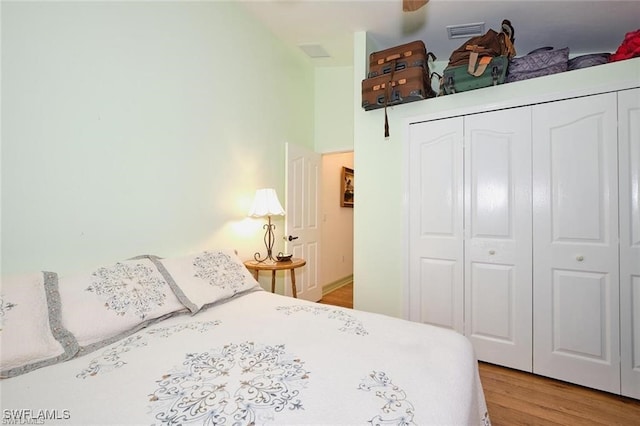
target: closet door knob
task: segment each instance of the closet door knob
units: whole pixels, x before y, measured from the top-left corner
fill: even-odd
[[[489,255],[495,255],[495,250],[490,250],[489,253]]]
[[[576,259],[579,263],[580,262],[584,261],[584,256],[580,255],[578,255],[577,257],[576,255]]]

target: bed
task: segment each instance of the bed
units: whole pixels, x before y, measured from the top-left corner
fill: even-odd
[[[28,274],[3,280],[0,304],[2,378],[0,382],[3,424],[200,424],[204,425],[313,424],[490,425],[473,349],[465,337],[450,331],[390,317],[285,297],[262,290],[232,250],[212,250],[173,259],[144,256],[72,275],[60,276],[51,272]]]

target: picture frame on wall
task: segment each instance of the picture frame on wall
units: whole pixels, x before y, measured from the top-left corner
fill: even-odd
[[[341,178],[341,192],[340,190],[341,204],[340,202],[341,207],[348,207],[353,208],[354,204],[354,170],[350,168],[346,167],[342,167]]]

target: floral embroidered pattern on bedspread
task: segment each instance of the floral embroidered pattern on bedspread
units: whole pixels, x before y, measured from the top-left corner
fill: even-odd
[[[5,317],[5,316],[12,308],[16,306],[15,304],[4,300],[4,296],[0,295],[0,332],[4,323]]]
[[[156,382],[158,386],[150,396],[151,410],[155,418],[163,424],[252,424],[275,420],[275,415],[286,410],[302,410],[301,389],[305,388],[309,378],[309,372],[304,369],[304,362],[287,352],[284,345],[265,345],[251,342],[237,344],[231,343],[204,353],[192,353],[187,355],[182,367],[175,368]]]
[[[193,264],[196,272],[194,276],[208,282],[212,286],[234,289],[244,286],[244,282],[246,271],[244,266],[233,261],[229,255],[222,253],[217,253],[205,252],[194,259]]]
[[[327,314],[329,319],[335,319],[344,323],[344,325],[338,329],[344,332],[365,336],[369,334],[361,322],[353,316],[341,310],[320,306],[319,307],[304,305],[294,305],[290,306],[282,306],[276,307],[277,310],[282,312],[287,315],[291,315],[295,313],[304,312],[310,313],[314,315]]]
[[[186,330],[192,330],[202,333],[207,331],[211,328],[220,324],[220,321],[216,320],[215,321],[195,322],[178,324],[178,325],[147,330],[138,334],[126,338],[117,345],[103,352],[101,356],[91,360],[89,366],[81,371],[76,377],[84,379],[119,368],[127,364],[126,362],[121,359],[121,355],[128,352],[137,347],[146,346],[148,342],[146,336],[155,336],[163,338],[167,338],[176,333]]]
[[[369,424],[376,425],[388,424],[391,425],[415,425],[414,420],[414,406],[407,398],[405,391],[392,383],[391,379],[383,372],[373,371],[359,384],[359,389],[365,391],[374,391],[376,396],[384,401],[384,405],[380,409],[380,414],[369,420]]]
[[[92,273],[93,282],[86,290],[92,292],[105,299],[105,307],[122,316],[131,311],[135,311],[135,315],[141,319],[145,318],[148,312],[152,311],[155,307],[163,305],[167,297],[164,291],[167,287],[166,282],[150,268],[141,264],[129,264],[117,263],[111,267],[102,267]]]

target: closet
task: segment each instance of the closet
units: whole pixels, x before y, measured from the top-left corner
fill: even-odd
[[[408,136],[408,315],[410,319],[456,330],[470,338],[478,359],[640,399],[640,212],[639,208],[640,144],[640,89],[635,88],[544,102],[409,123]]]

